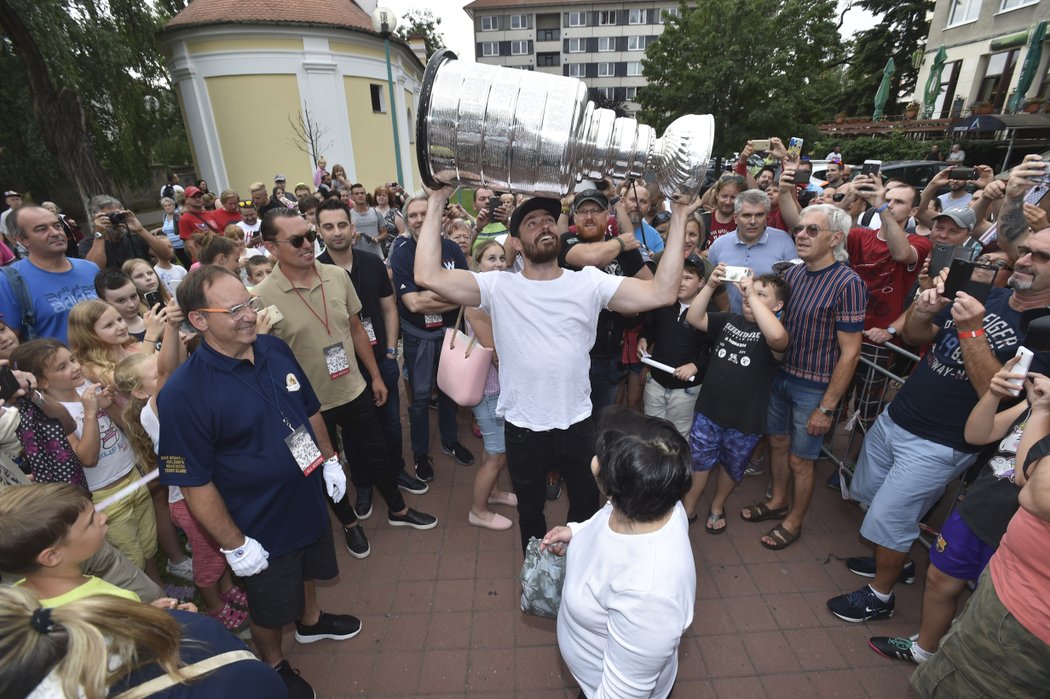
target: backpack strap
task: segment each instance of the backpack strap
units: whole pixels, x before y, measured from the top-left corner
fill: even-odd
[[[256,656],[246,650],[234,650],[211,657],[181,668],[183,677],[190,680],[195,679],[231,663],[249,660],[257,660]],[[167,674],[164,674],[117,695],[114,699],[143,699],[181,683]]]
[[[0,268],[7,280],[13,295],[21,310],[21,333],[24,340],[33,340],[36,336],[34,327],[35,321],[35,309],[25,279],[13,265],[7,265]]]

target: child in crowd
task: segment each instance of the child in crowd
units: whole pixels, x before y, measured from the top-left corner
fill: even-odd
[[[209,231],[202,233],[196,234],[195,238],[198,248],[198,260],[190,269],[195,269],[201,265],[214,264],[224,267],[234,273],[239,275],[241,270],[240,254],[243,247],[243,242],[237,241],[223,235],[216,235]]]
[[[273,269],[273,261],[268,257],[261,255],[254,255],[247,260],[247,271],[249,284],[255,286],[272,273]]]
[[[128,342],[140,341],[153,346],[163,331],[162,322],[157,318],[156,313],[148,309],[144,313],[139,292],[135,284],[124,272],[114,269],[107,269],[99,272],[95,278],[95,288],[102,305],[95,309],[100,313],[104,306],[108,306],[115,310],[117,316],[124,323],[126,334],[130,336]],[[147,336],[153,342],[146,342]],[[148,347],[145,351],[154,351]],[[106,320],[113,321],[112,316]]]
[[[145,294],[151,293],[158,295],[160,306],[166,306],[173,296],[161,282],[155,270],[147,261],[139,258],[133,258],[125,262],[120,270],[131,279],[135,286],[141,300],[140,311],[144,314],[153,309],[156,303],[152,304],[147,303]]]
[[[131,334],[124,318],[115,306],[100,300],[89,300],[78,303],[69,312],[69,333],[70,346],[80,362],[85,376],[89,379],[105,386],[111,386],[113,382],[113,370],[119,361],[130,354],[141,351],[153,353],[163,333],[168,311],[164,308],[147,314],[148,322],[144,321],[143,342],[139,343],[136,335]],[[126,286],[119,301],[125,305],[138,305],[138,292],[131,283],[130,289]]]
[[[694,406],[707,368],[709,353],[706,333],[693,328],[686,320],[686,313],[696,298],[704,281],[704,268],[701,259],[693,255],[685,260],[676,303],[650,312],[646,316],[637,345],[637,356],[641,359],[647,352],[656,361],[674,368],[673,375],[652,367],[644,389],[644,414],[669,420],[686,440],[693,424]]]
[[[504,419],[496,415],[496,406],[499,398],[498,359],[494,353],[492,364],[489,369],[482,401],[473,410],[482,435],[486,457],[474,477],[472,506],[468,514],[468,522],[475,526],[496,530],[505,530],[512,527],[512,521],[506,517],[490,510],[489,505],[517,506],[517,497],[512,493],[500,491],[497,486],[499,474],[506,464],[506,450],[504,442]],[[506,255],[503,246],[491,239],[478,248],[475,266],[479,272],[503,272],[506,268]],[[468,332],[476,337],[480,345],[494,348],[491,319],[487,313],[476,308],[469,308],[465,312]]]
[[[104,594],[140,601],[136,593],[115,586],[99,578],[82,574],[81,565],[102,548],[103,541],[108,537],[107,513],[95,511],[91,498],[81,489],[66,483],[13,485],[0,492],[0,569],[26,576],[15,584],[33,593],[44,606],[52,608],[94,595]],[[153,606],[196,611],[196,607],[189,603],[181,605],[173,598],[161,598],[153,602]]]
[[[689,438],[693,464],[693,486],[682,501],[691,521],[695,521],[696,505],[706,486],[710,472],[717,464],[722,463],[705,528],[709,534],[722,534],[726,529],[725,502],[742,479],[752,454],[766,430],[766,416],[770,387],[777,362],[788,345],[788,335],[777,315],[788,301],[789,289],[783,279],[774,275],[763,275],[753,279],[749,275],[738,283],[743,300],[743,315],[728,313],[708,313],[708,306],[718,286],[722,284],[725,276],[725,263],[719,263],[689,309],[685,318],[691,325],[712,337],[710,363],[696,403],[696,413]]]
[[[7,324],[0,320],[0,360],[9,360],[12,354],[19,344],[19,337]]]

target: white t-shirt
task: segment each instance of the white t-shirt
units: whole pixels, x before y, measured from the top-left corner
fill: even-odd
[[[681,503],[676,503],[670,520],[656,532],[630,535],[617,533],[608,526],[613,505],[607,504],[585,523],[569,523],[573,536],[567,550],[566,574],[557,622],[558,644],[563,658],[585,694],[593,699],[619,699],[667,697],[674,685],[678,664],[678,648],[682,633],[692,624],[696,591],[696,571],[688,534],[687,516]]]
[[[172,185],[173,192],[169,197],[175,200],[179,194],[184,194],[184,188],[177,184]],[[160,190],[160,196],[161,198],[165,197],[165,191],[169,185],[163,185]]]
[[[93,467],[85,467],[84,471],[90,490],[95,491],[103,488],[121,479],[134,468],[136,461],[134,453],[124,433],[118,428],[105,411],[99,410],[98,421],[100,440],[100,450],[97,464]],[[69,402],[62,403],[76,423],[75,435],[78,439],[82,439],[85,421],[85,411],[81,401]],[[77,388],[78,395],[87,390],[94,390],[97,385],[87,381],[83,386]]]
[[[167,269],[163,268],[158,265],[154,266],[154,270],[158,277],[168,290],[170,294],[175,295],[178,284],[186,277],[188,273],[186,269],[180,265],[173,264]]]
[[[243,221],[234,222],[245,234],[245,244],[248,244],[252,235],[258,232],[261,227],[261,220],[257,219],[254,224],[248,224]]]
[[[942,212],[949,209],[960,208],[964,208],[968,207],[973,198],[973,194],[960,190],[962,197],[953,198],[951,192],[946,193],[938,196],[940,202],[942,207]]]
[[[579,271],[564,270],[558,279],[543,281],[530,280],[519,274],[504,272],[475,273],[481,292],[481,308],[491,316],[495,343],[500,356],[499,375],[501,390],[496,413],[515,425],[535,431],[567,428],[591,415],[589,368],[589,352],[595,340],[598,315],[614,296],[623,278],[606,274],[590,266]]]

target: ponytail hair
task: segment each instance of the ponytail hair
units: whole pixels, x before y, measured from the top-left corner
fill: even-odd
[[[149,471],[156,467],[157,458],[152,439],[146,432],[141,423],[141,413],[149,398],[142,399],[132,392],[142,389],[142,373],[146,362],[156,360],[155,355],[136,353],[122,359],[115,367],[113,377],[116,388],[128,398],[122,412],[125,435],[128,439],[139,465]]]
[[[202,265],[214,264],[216,259],[220,254],[228,257],[236,253],[238,249],[238,244],[223,234],[215,234],[209,230],[209,231],[197,234],[194,237],[199,247],[198,258]]]

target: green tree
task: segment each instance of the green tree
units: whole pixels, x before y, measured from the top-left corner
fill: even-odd
[[[400,22],[396,32],[399,37],[406,41],[413,37],[418,36],[424,38],[427,60],[439,50],[445,47],[444,38],[439,28],[442,19],[434,16],[431,10],[422,10],[412,9],[407,12]]]
[[[647,48],[642,70],[649,84],[638,91],[643,120],[661,129],[678,116],[688,113],[712,113],[716,122],[715,154],[738,150],[750,138],[801,136],[809,139],[817,134],[810,124],[817,122],[837,81],[835,70],[828,69],[841,45],[834,21],[835,0],[706,0],[691,9],[681,2],[679,17],[666,18],[664,33]]]

